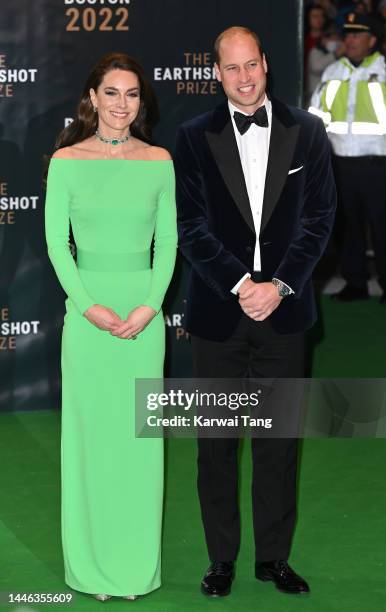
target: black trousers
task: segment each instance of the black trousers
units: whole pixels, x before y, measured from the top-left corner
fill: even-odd
[[[386,157],[379,156],[347,157],[334,156],[333,161],[334,171],[338,194],[338,200],[343,216],[343,243],[341,249],[341,271],[346,282],[359,288],[365,288],[368,277],[368,271],[366,265],[366,226],[369,226],[375,257],[375,262],[378,280],[384,292],[386,289]]]
[[[238,326],[230,338],[223,342],[215,342],[195,336],[191,338],[193,353],[193,369],[195,377],[207,378],[282,377],[290,378],[304,376],[304,334],[278,335],[272,328],[268,320],[257,323],[244,314]],[[252,498],[256,561],[266,561],[288,558],[296,517],[296,494],[298,441],[294,439],[274,438],[269,439],[253,438],[252,443],[253,475],[252,480]],[[198,442],[198,488],[202,517],[210,560],[233,561],[237,557],[240,541],[240,517],[238,503],[238,439],[212,439],[200,438]]]

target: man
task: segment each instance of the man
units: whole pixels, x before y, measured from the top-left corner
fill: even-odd
[[[341,301],[350,301],[368,298],[366,255],[366,221],[369,225],[378,280],[382,290],[381,303],[386,305],[386,204],[385,200],[386,186],[386,67],[384,57],[373,51],[376,41],[372,23],[367,16],[349,13],[344,25],[345,41],[345,53],[343,57],[329,66],[324,72],[320,83],[312,97],[309,111],[321,117],[325,123],[334,154],[333,163],[340,205],[344,214],[344,235],[341,256],[341,271],[346,283],[342,290],[332,297]]]
[[[335,194],[329,156],[329,145],[322,122],[306,112],[290,108],[266,95],[267,64],[257,35],[246,28],[232,27],[220,34],[215,43],[217,79],[221,82],[228,100],[213,110],[182,125],[178,132],[175,156],[180,247],[192,267],[187,303],[187,329],[191,335],[195,376],[205,378],[279,377],[303,377],[303,332],[315,322],[315,310],[311,274],[325,247],[333,223]],[[256,552],[255,575],[262,580],[272,580],[280,590],[289,593],[305,593],[310,590],[307,584],[287,563],[296,514],[297,440],[288,439],[253,439],[253,515]],[[210,597],[230,594],[240,537],[240,521],[237,497],[237,439],[199,439],[198,486],[203,522],[211,564],[201,584],[202,592]]]

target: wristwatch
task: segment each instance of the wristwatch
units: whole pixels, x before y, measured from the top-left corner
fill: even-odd
[[[293,293],[293,291],[284,283],[278,279],[274,278],[273,277],[272,282],[278,289],[279,296],[284,298],[285,297]]]

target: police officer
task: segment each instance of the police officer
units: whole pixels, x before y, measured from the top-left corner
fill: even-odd
[[[335,175],[341,207],[344,214],[344,233],[341,258],[341,270],[346,283],[343,289],[332,297],[342,301],[349,301],[368,298],[366,259],[366,226],[369,224],[378,280],[382,290],[381,303],[386,305],[386,90],[386,67],[384,57],[374,49],[376,40],[373,23],[367,16],[349,12],[344,25],[345,55],[325,69],[321,80],[312,97],[309,111],[321,117],[325,124],[333,150]]]

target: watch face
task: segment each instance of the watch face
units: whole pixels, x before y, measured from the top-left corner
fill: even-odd
[[[273,279],[272,281],[275,286],[277,287],[278,291],[280,297],[285,297],[289,295],[290,295],[291,291],[286,285],[277,279]]]

